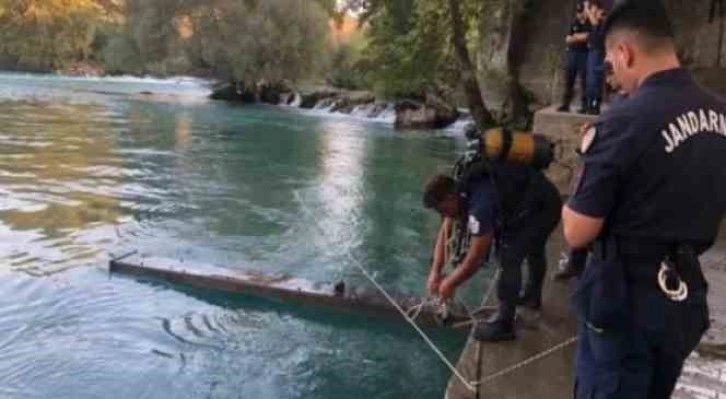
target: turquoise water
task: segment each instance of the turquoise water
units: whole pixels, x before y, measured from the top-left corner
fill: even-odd
[[[368,285],[347,258],[350,253],[373,271],[387,289],[421,296],[438,218],[420,207],[420,189],[428,174],[448,169],[460,142],[449,134],[429,132],[396,133],[387,125],[276,107],[239,107],[205,100],[206,89],[196,80],[82,79],[6,74],[0,78],[0,398],[441,398],[450,374],[412,329],[401,323],[241,297],[228,297],[107,275],[108,256],[134,249],[148,255],[267,272],[283,272],[315,281],[345,280],[352,285]],[[433,338],[453,361],[458,357],[465,337],[433,330]],[[475,299],[480,290],[473,288],[469,296]]]

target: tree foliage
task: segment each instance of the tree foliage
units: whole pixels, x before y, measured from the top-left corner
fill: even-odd
[[[367,84],[386,97],[420,97],[429,92],[450,93],[458,89],[460,73],[451,39],[453,34],[448,0],[350,0],[345,3],[345,8],[361,14],[361,22],[367,25],[368,46],[362,54],[359,66],[365,73]],[[477,33],[468,28],[478,16],[478,0],[465,0],[460,2],[464,25],[463,29],[469,39],[469,33]]]
[[[321,71],[327,44],[329,14],[317,3],[306,0],[265,0],[241,2],[234,0],[215,0],[195,8],[189,14],[196,34],[191,38],[189,48],[196,62],[213,68],[216,76],[248,82],[266,81],[299,80]]]
[[[73,62],[94,59],[104,64],[109,72],[169,74],[208,70],[220,78],[252,82],[263,80],[302,79],[322,70],[327,52],[328,21],[336,13],[335,0],[26,0],[0,0],[0,56],[5,62],[24,69],[57,70]]]
[[[6,61],[27,69],[36,70],[46,70],[60,68],[73,61],[89,59],[92,55],[94,41],[97,30],[107,19],[103,8],[93,0],[0,0],[0,55]]]

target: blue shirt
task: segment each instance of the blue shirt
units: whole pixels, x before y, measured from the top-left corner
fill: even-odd
[[[650,76],[629,99],[614,106],[597,121],[595,141],[583,156],[584,168],[582,176],[569,205],[574,211],[593,217],[606,219],[605,228],[608,233],[624,237],[644,238],[668,241],[714,241],[726,208],[726,100],[700,88],[685,69],[673,69]]]
[[[468,214],[467,221],[469,231],[472,236],[485,236],[494,232],[495,222],[498,211],[498,198],[497,193],[489,177],[482,177],[471,181],[467,186],[466,206]]]

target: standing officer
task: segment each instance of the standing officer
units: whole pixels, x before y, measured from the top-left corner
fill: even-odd
[[[585,268],[589,251],[586,249],[572,249],[565,258],[561,260],[560,269],[554,276],[555,281],[564,281],[581,275]],[[623,92],[618,83],[614,78],[612,70],[612,66],[608,63],[609,68],[606,69],[606,87],[613,93],[610,99],[613,105],[619,104],[627,99],[627,93]],[[585,143],[595,136],[588,136],[596,133],[596,130],[591,130],[593,124],[587,123],[580,127],[580,136]],[[574,179],[574,183],[578,183],[583,170],[579,169]],[[583,149],[578,149],[577,152],[581,154]]]
[[[497,284],[497,293],[499,301],[499,312],[492,322],[477,325],[474,331],[474,338],[481,341],[502,341],[514,339],[514,318],[518,304],[538,310],[541,306],[542,287],[546,270],[545,246],[548,238],[559,222],[562,203],[557,189],[541,172],[528,165],[510,164],[500,161],[492,161],[485,171],[463,182],[463,187],[457,187],[457,182],[453,178],[443,175],[434,176],[425,187],[424,206],[435,210],[444,218],[434,250],[434,259],[427,284],[430,293],[438,293],[440,297],[446,299],[452,297],[457,287],[469,279],[481,266],[489,252],[492,242],[496,238],[496,250],[502,272]],[[458,234],[456,225],[468,230],[471,236],[465,255],[448,277],[442,273],[446,263],[448,238]],[[521,266],[526,257],[529,268],[528,278],[521,298],[522,276]]]
[[[586,76],[586,112],[593,115],[599,115],[602,101],[602,95],[604,83],[605,67],[605,50],[603,30],[605,15],[605,10],[597,0],[585,1],[585,13],[590,24],[591,28],[588,37],[587,69]]]
[[[581,109],[577,112],[584,113],[587,111],[586,89],[586,76],[588,52],[588,42],[590,26],[585,13],[583,3],[578,1],[575,20],[570,26],[569,34],[566,36],[567,50],[567,58],[565,88],[562,104],[558,109],[559,112],[569,112],[571,103],[574,96],[574,86],[578,75],[580,76],[582,95]]]
[[[671,24],[663,7],[654,0],[622,3],[613,10],[604,27],[608,61],[628,100],[612,107],[596,124],[596,133],[589,146],[583,141],[585,169],[575,193],[563,210],[565,238],[572,247],[581,248],[594,244],[591,259],[580,280],[574,296],[574,305],[581,321],[576,364],[575,398],[622,399],[664,399],[670,397],[686,359],[709,326],[706,283],[697,257],[714,243],[726,206],[726,101],[700,88],[677,60]]]

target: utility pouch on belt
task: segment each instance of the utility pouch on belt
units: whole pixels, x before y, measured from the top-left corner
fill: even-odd
[[[613,331],[622,331],[628,327],[631,319],[631,308],[629,298],[630,292],[626,275],[625,265],[614,249],[610,250],[604,248],[605,244],[598,243],[591,259],[580,280],[572,298],[574,306],[578,316],[589,328],[597,333],[605,333]]]

